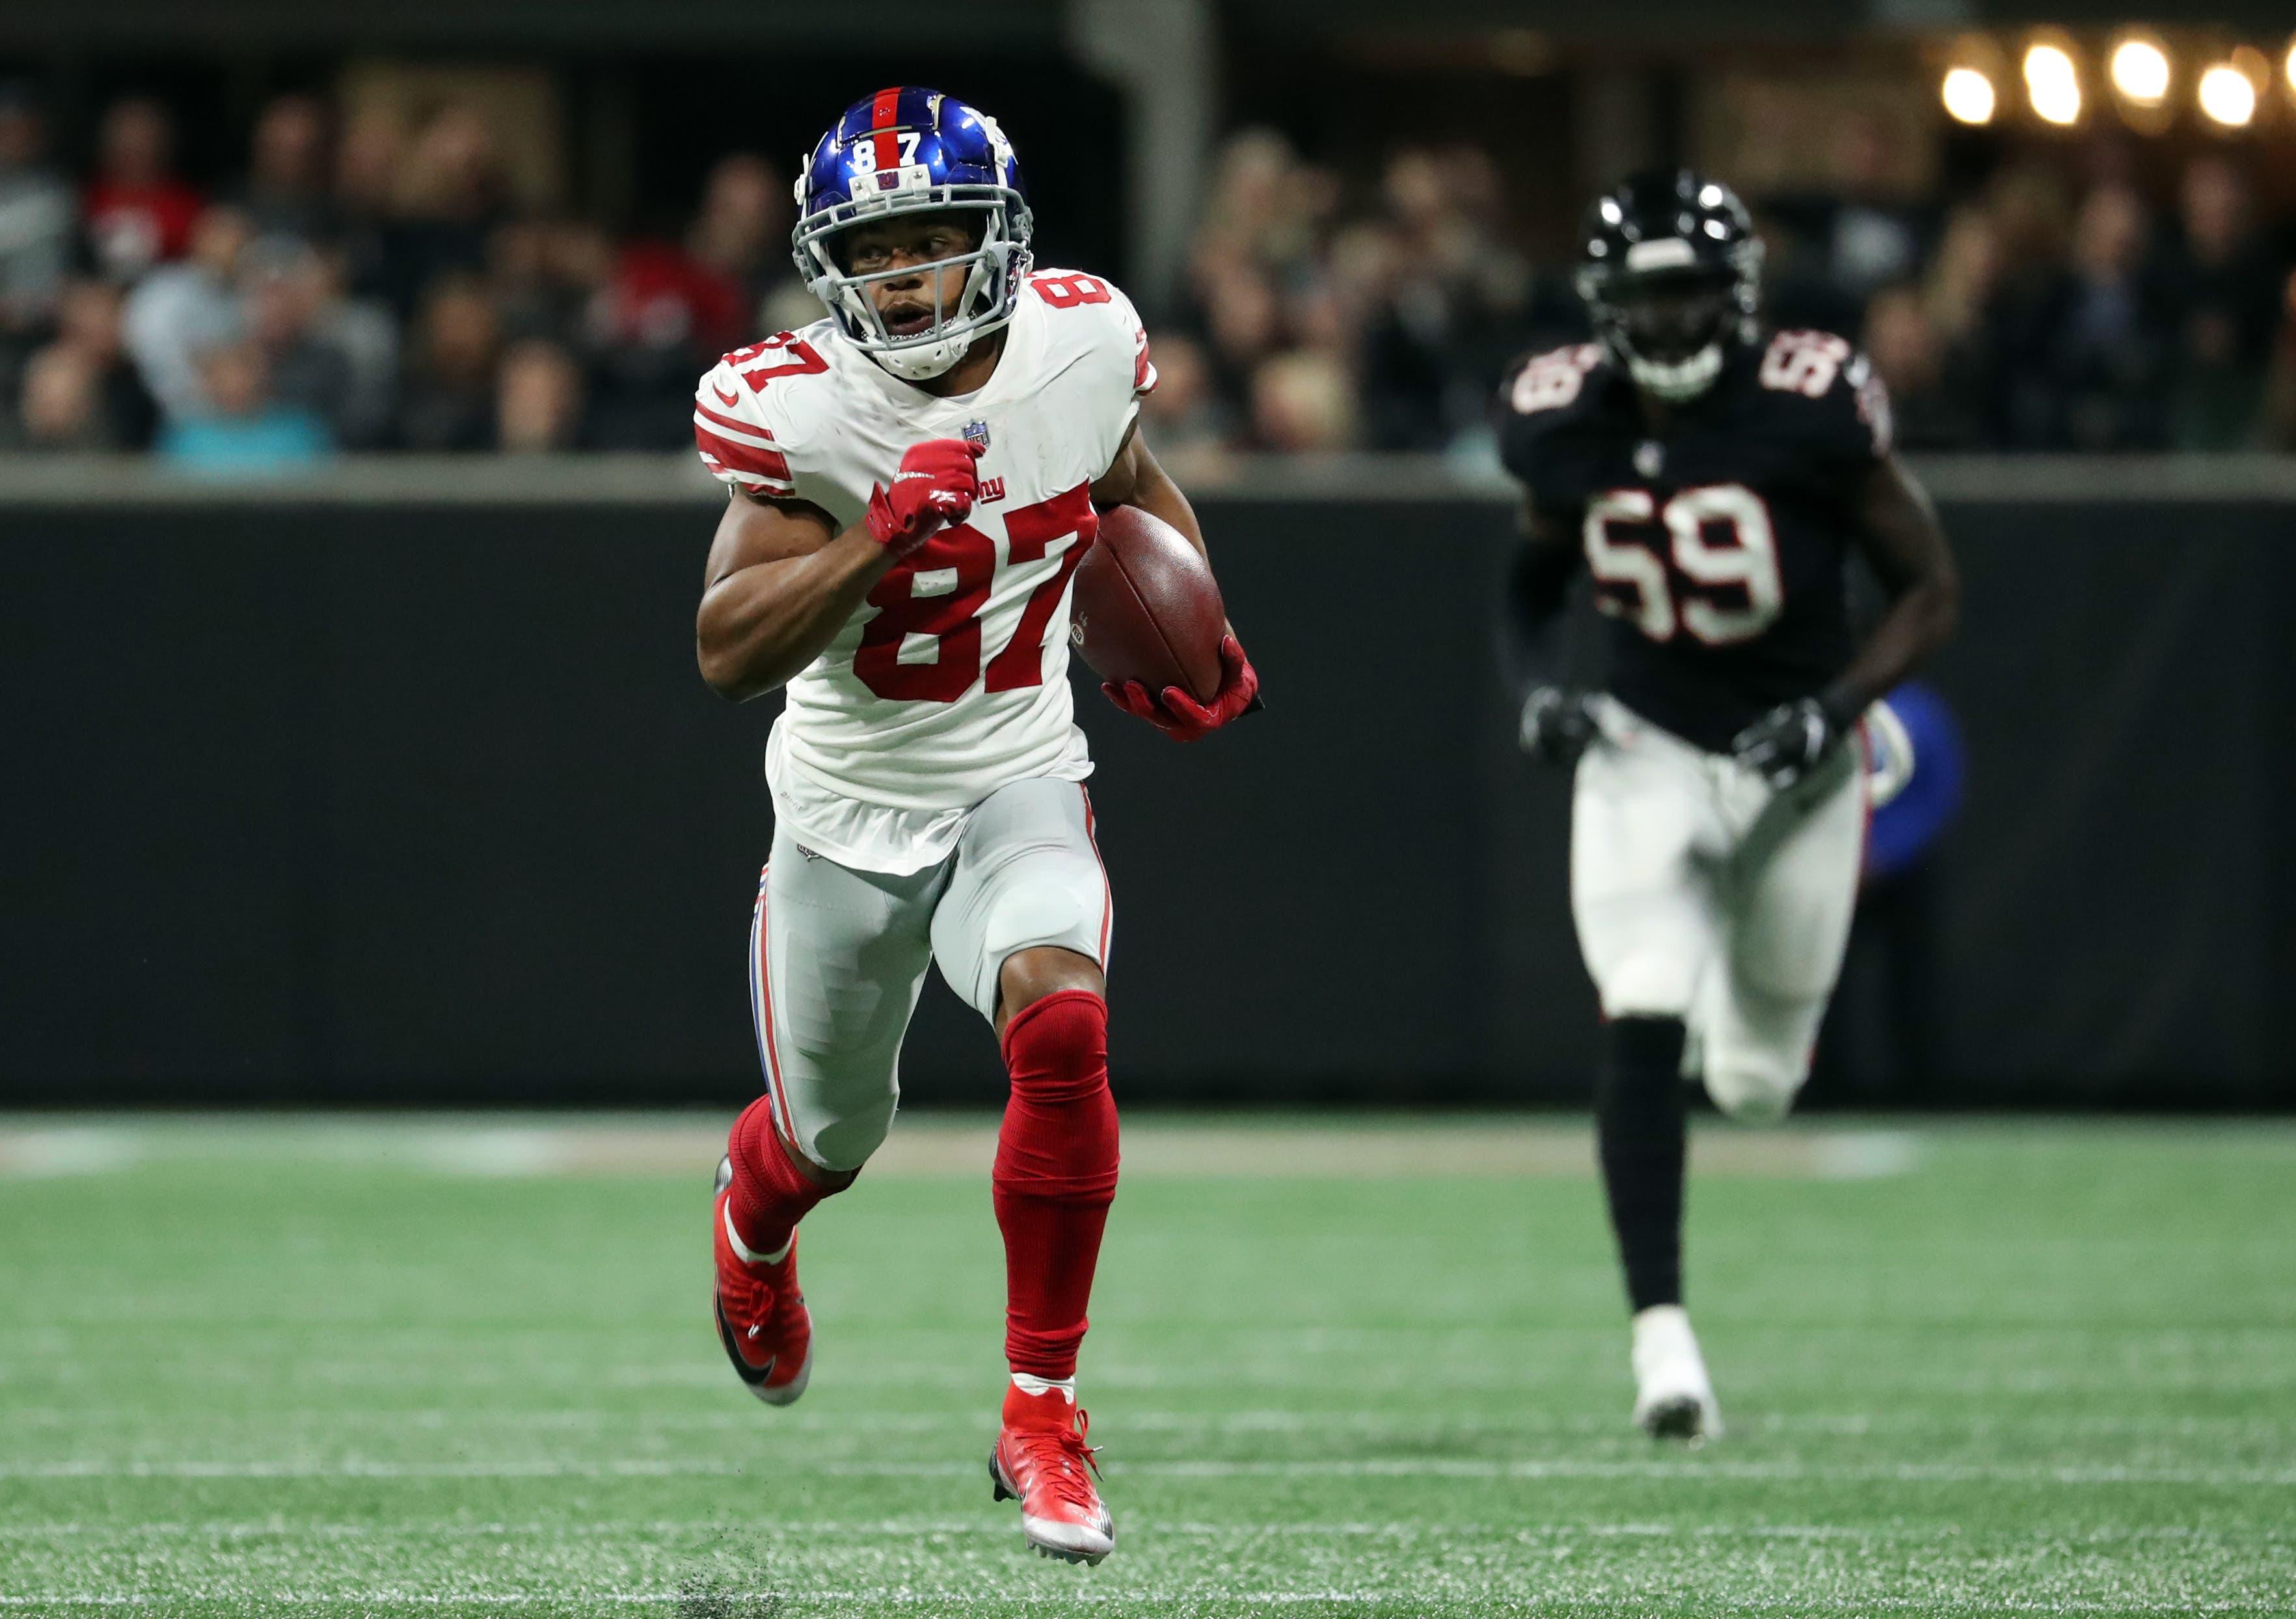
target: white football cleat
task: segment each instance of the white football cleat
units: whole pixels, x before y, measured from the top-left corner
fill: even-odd
[[[1658,1305],[1642,1311],[1633,1317],[1631,1359],[1637,1391],[1633,1414],[1634,1422],[1654,1438],[1680,1440],[1693,1445],[1721,1436],[1724,1428],[1710,1380],[1685,1311],[1679,1305]]]

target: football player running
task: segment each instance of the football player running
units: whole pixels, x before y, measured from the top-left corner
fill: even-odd
[[[1012,1083],[993,1170],[993,1201],[1006,1250],[1008,1385],[990,1464],[996,1496],[1019,1498],[1027,1542],[1047,1556],[1096,1564],[1114,1545],[1073,1381],[1095,1265],[1118,1173],[1118,1122],[1107,1077],[1105,983],[1111,905],[1083,781],[1092,768],[1067,682],[1070,581],[1096,533],[1095,506],[1134,503],[1202,544],[1193,511],[1137,435],[1138,399],[1155,385],[1144,333],[1127,298],[1105,279],[1031,267],[1031,218],[1011,145],[991,118],[928,88],[889,88],[849,108],[804,162],[795,259],[829,317],[726,356],[700,383],[693,419],[701,459],[732,489],[711,549],[697,623],[697,658],[707,683],[734,699],[787,688],[765,757],[776,823],[751,930],[752,1000],[767,1092],[734,1124],[715,1201],[716,1320],[734,1370],[761,1401],[784,1406],[803,1394],[813,1363],[812,1324],[796,1278],[796,1227],[813,1206],[850,1186],[893,1121],[898,1051],[930,961],[996,1029]],[[1250,706],[1258,682],[1232,636],[1224,643],[1225,686],[1209,704],[1132,686],[1111,698],[1182,740],[1208,735]]]
[[[1655,1435],[1696,1441],[1722,1428],[1713,1388],[1683,1304],[1681,1248],[1685,1136],[1684,1081],[1698,1079],[1721,1110],[1741,1120],[1782,1117],[1807,1076],[1813,1042],[1841,965],[1858,881],[1866,808],[1861,718],[1950,634],[1959,610],[1956,568],[1929,502],[1891,450],[1888,401],[1862,355],[1830,332],[1765,330],[1757,320],[1761,249],[1745,208],[1726,187],[1690,171],[1640,176],[1596,200],[1588,216],[1577,285],[1600,340],[1531,357],[1505,387],[1501,451],[1523,488],[1526,537],[1509,580],[1505,642],[1525,751],[1575,770],[1570,860],[1572,917],[1606,1022],[1595,1107],[1600,1163],[1630,1302],[1636,1422]],[[1565,596],[1582,566],[1611,627],[1607,690],[1584,691],[1565,672]],[[1851,550],[1866,560],[1889,603],[1862,641],[1852,633],[1844,566]]]

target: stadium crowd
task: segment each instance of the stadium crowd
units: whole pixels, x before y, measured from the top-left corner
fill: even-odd
[[[449,105],[410,130],[386,118],[339,120],[321,98],[286,94],[261,110],[238,179],[204,192],[176,174],[170,110],[141,96],[106,108],[87,172],[70,176],[53,164],[41,106],[23,87],[0,86],[0,449],[154,451],[193,470],[293,464],[341,451],[514,452],[681,447],[693,380],[712,356],[755,335],[818,317],[786,254],[791,210],[785,171],[751,153],[719,159],[682,239],[617,239],[595,221],[514,208],[486,119]],[[1851,194],[1759,199],[1775,317],[1857,333],[1896,395],[1902,437],[1914,447],[2077,450],[2296,448],[2296,252],[2227,154],[2193,157],[2169,196],[2148,197],[2129,176],[2126,151],[2101,143],[2075,164],[2009,160],[1973,193],[1919,207]],[[1485,454],[1489,399],[1513,356],[1584,333],[1564,263],[1536,263],[1513,240],[1499,166],[1474,148],[1404,148],[1365,178],[1303,159],[1282,135],[1253,129],[1223,146],[1176,307],[1152,312],[1162,385],[1150,404],[1152,432],[1173,451],[1374,449]]]

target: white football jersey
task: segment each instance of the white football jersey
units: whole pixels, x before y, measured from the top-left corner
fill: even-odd
[[[954,847],[967,810],[1005,783],[1037,776],[1080,781],[1092,768],[1067,683],[1070,580],[1097,530],[1088,489],[1111,465],[1156,376],[1131,303],[1104,279],[1047,270],[1027,279],[992,378],[973,394],[940,399],[888,374],[827,319],[727,355],[701,380],[693,417],[700,455],[718,478],[758,495],[795,496],[826,510],[840,530],[862,520],[873,487],[891,484],[904,452],[922,440],[961,437],[981,444],[980,498],[965,523],[948,526],[883,577],[819,657],[791,682],[767,754],[776,813],[807,847],[861,869],[911,872],[939,861]]]

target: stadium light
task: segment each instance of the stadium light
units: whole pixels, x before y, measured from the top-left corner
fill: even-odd
[[[2171,71],[2169,57],[2161,45],[2147,38],[2135,37],[2124,39],[2114,50],[2110,60],[2110,75],[2115,89],[2131,102],[2146,107],[2157,106],[2166,98],[2170,86]]]
[[[2070,55],[2059,45],[2040,43],[2029,48],[2023,61],[2023,75],[2030,104],[2037,116],[2051,125],[2068,127],[2078,121],[2083,105],[2078,71]]]
[[[1995,114],[1997,98],[1991,79],[1979,69],[1964,66],[1953,68],[1945,74],[1941,86],[1941,101],[1949,117],[1963,125],[1980,126],[1989,124]]]
[[[2296,43],[2292,43],[2284,62],[2284,76],[2292,92],[2296,92]]]
[[[2240,69],[2227,62],[2219,62],[2203,70],[2196,86],[2198,103],[2202,113],[2214,123],[2228,128],[2244,127],[2251,121],[2257,110],[2258,97],[2254,83]]]

